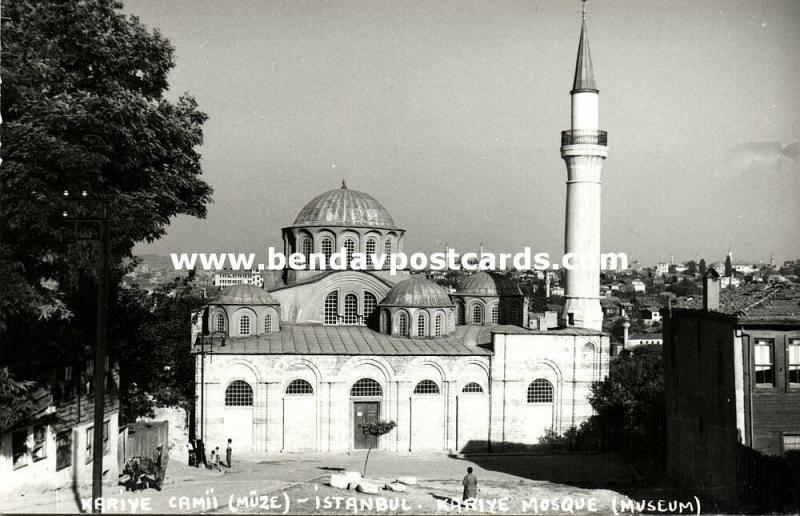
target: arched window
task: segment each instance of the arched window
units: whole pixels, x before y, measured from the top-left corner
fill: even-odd
[[[434,333],[436,337],[440,337],[442,334],[442,330],[443,318],[441,314],[438,314],[435,319],[435,324]]]
[[[353,258],[353,254],[355,251],[355,243],[353,239],[347,239],[344,243],[344,247],[346,255],[346,263],[349,268]]]
[[[527,397],[527,403],[553,403],[553,386],[548,380],[540,378],[535,380],[528,386]]]
[[[285,393],[289,395],[299,395],[312,394],[314,393],[313,388],[307,381],[300,379],[294,379],[287,387]]]
[[[518,315],[518,307],[516,304],[512,304],[510,308],[510,324],[514,325],[518,325],[519,324]]]
[[[365,291],[364,296],[364,322],[366,323],[372,315],[375,310],[377,306],[377,299],[375,295],[370,292]]]
[[[495,324],[499,323],[499,305],[495,305],[492,307],[491,314],[491,321],[494,325]]]
[[[333,325],[337,324],[338,320],[338,291],[333,291],[328,294],[325,300],[324,309],[324,323],[327,325]]]
[[[219,312],[216,316],[216,320],[215,331],[219,331],[224,332],[225,330],[225,318],[223,314]]]
[[[333,243],[330,238],[324,237],[321,242],[321,251],[324,257],[324,262],[325,266],[329,266],[331,256],[333,253]]]
[[[484,316],[483,307],[480,305],[476,305],[473,307],[472,318],[472,322],[475,324],[482,324],[484,320]]]
[[[312,251],[312,242],[310,238],[304,238],[302,242],[302,253],[306,259],[307,262]]]
[[[347,325],[353,325],[358,324],[359,320],[358,315],[358,297],[354,294],[350,293],[345,296],[344,305],[344,314],[343,323]]]
[[[373,258],[377,251],[377,241],[373,238],[367,239],[366,246],[367,262],[370,266],[375,264],[374,258]]]
[[[235,380],[226,388],[225,395],[225,406],[253,406],[253,391],[251,387],[248,383],[241,380]]]
[[[272,333],[272,315],[270,314],[266,314],[264,320],[264,333],[268,333],[266,334]]]
[[[483,389],[479,384],[474,382],[470,382],[463,387],[462,392],[463,393],[484,393]]]
[[[426,337],[426,317],[424,313],[419,313],[417,320],[417,335],[420,337]]]
[[[392,253],[392,239],[390,238],[385,241],[384,248],[384,254],[388,256]]]
[[[398,325],[397,323],[398,331],[399,336],[409,336],[409,332],[408,317],[406,313],[402,311],[398,313]]]
[[[239,324],[239,334],[242,336],[246,336],[250,335],[251,327],[250,315],[245,314],[240,317]]]
[[[413,392],[415,394],[441,394],[438,385],[434,381],[425,379],[419,382],[416,386]]]
[[[465,323],[465,312],[463,303],[460,301],[456,303],[456,320],[458,325],[464,325]]]
[[[378,382],[369,378],[364,378],[359,380],[352,386],[350,394],[351,397],[369,397],[382,396],[382,388]]]

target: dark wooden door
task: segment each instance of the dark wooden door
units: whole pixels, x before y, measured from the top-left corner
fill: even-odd
[[[359,449],[365,449],[377,446],[377,437],[367,434],[365,435],[359,425],[369,422],[378,422],[380,415],[380,402],[354,402],[354,448]]]

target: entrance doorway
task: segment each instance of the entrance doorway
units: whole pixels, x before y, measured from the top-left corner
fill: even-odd
[[[353,402],[354,431],[354,449],[362,449],[373,448],[377,446],[378,437],[368,434],[364,434],[360,426],[362,424],[379,421],[380,415],[380,402]]]

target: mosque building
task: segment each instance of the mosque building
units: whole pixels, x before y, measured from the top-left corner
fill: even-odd
[[[437,284],[404,270],[392,276],[386,264],[371,263],[367,270],[284,270],[265,276],[264,287],[243,284],[226,287],[194,320],[192,349],[196,362],[196,402],[194,410],[194,434],[209,446],[223,446],[230,437],[237,452],[265,453],[298,451],[343,452],[373,447],[392,452],[447,451],[505,451],[536,444],[547,431],[561,433],[593,415],[588,399],[592,383],[607,376],[610,344],[600,326],[599,271],[592,268],[567,272],[565,306],[558,329],[527,330],[527,301],[516,282],[495,272],[478,272],[464,278],[452,295]],[[571,130],[563,131],[561,152],[568,168],[565,252],[600,254],[600,169],[607,152],[606,133],[597,129],[598,95],[593,76],[584,13],[573,89]],[[291,224],[282,230],[285,255],[321,253],[327,259],[342,248],[349,259],[356,252],[387,255],[404,251],[404,233],[378,199],[344,185],[308,201]],[[398,427],[380,439],[362,434],[359,424],[376,420],[394,420]]]

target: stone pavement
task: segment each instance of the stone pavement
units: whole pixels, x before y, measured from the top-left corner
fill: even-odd
[[[621,496],[614,488],[632,485],[631,471],[607,455],[491,455],[458,457],[441,454],[419,455],[402,455],[372,452],[366,478],[384,483],[402,475],[416,475],[419,484],[403,494],[388,493],[372,496],[332,488],[327,485],[329,474],[341,471],[362,471],[365,453],[348,454],[280,454],[234,459],[233,467],[222,472],[191,468],[172,459],[162,491],[150,489],[127,493],[119,486],[105,486],[106,513],[147,513],[205,512],[367,514],[379,512],[417,513],[472,512],[459,504],[462,490],[461,481],[468,466],[472,466],[478,478],[482,505],[477,513],[533,511],[532,501],[570,498],[577,514],[590,512],[585,504],[594,503],[601,514],[611,512],[611,504]],[[73,513],[81,511],[80,499],[90,497],[91,488],[87,486],[74,490],[69,488],[41,493],[29,493],[11,500],[0,500],[0,512]]]

